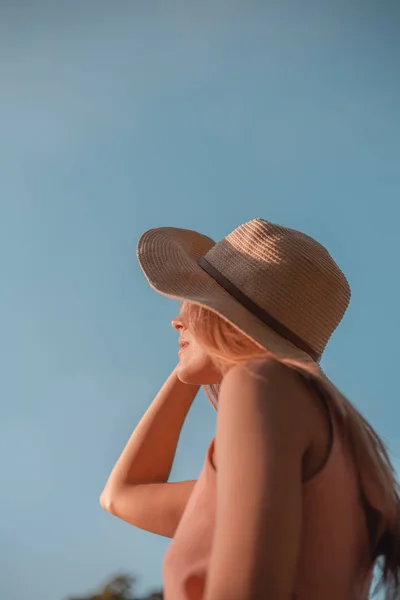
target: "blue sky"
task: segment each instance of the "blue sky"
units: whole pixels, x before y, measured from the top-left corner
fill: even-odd
[[[326,245],[349,278],[353,290],[352,305],[324,357],[324,369],[386,438],[399,465],[398,336],[400,328],[399,243],[400,142],[399,13],[394,2],[265,2],[232,0],[151,2],[88,0],[78,3],[3,3],[0,25],[0,155],[2,175],[0,181],[0,354],[1,360],[0,487],[0,596],[12,600],[64,600],[70,595],[84,594],[121,569],[139,575],[138,594],[160,584],[161,561],[169,541],[135,529],[102,511],[97,498],[127,438],[177,359],[177,339],[169,324],[177,306],[149,289],[135,260],[135,245],[140,234],[148,228],[165,225],[195,228],[218,240],[241,223],[258,216],[308,232]],[[179,443],[172,479],[196,478],[214,430],[215,415],[202,393],[190,412]]]

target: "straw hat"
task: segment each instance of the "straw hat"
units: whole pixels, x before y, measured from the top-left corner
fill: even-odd
[[[255,219],[240,226],[217,243],[208,237],[195,231],[169,227],[152,229],[144,233],[138,242],[137,253],[139,263],[151,287],[165,296],[194,302],[207,307],[238,328],[260,346],[283,358],[291,358],[307,362],[318,362],[329,339],[344,315],[350,299],[350,287],[345,277],[326,249],[312,238],[298,231],[274,224],[262,219]]]

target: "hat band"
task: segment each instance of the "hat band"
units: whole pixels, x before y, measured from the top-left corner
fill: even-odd
[[[201,257],[198,261],[198,265],[227,292],[245,308],[252,314],[269,327],[301,350],[308,354],[314,361],[318,361],[320,355],[301,338],[276,319],[270,314],[257,304],[240,290],[207,261],[206,257]]]

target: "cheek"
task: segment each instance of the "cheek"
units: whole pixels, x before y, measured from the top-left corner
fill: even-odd
[[[185,383],[196,385],[205,385],[214,383],[218,383],[220,379],[220,375],[214,365],[208,354],[198,345],[190,344],[181,354],[177,372],[179,379]]]

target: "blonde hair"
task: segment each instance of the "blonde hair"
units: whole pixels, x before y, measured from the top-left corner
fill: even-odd
[[[320,388],[338,419],[349,441],[360,483],[360,491],[365,504],[370,527],[371,545],[371,567],[376,561],[381,569],[381,577],[375,592],[384,585],[387,600],[393,600],[400,597],[400,507],[399,486],[385,444],[372,427],[354,406],[333,385],[322,373],[316,365],[288,359],[279,358],[260,346],[227,321],[206,307],[190,302],[184,302],[181,311],[182,320],[210,356],[222,375],[232,366],[250,361],[271,357],[294,369],[313,382]],[[216,411],[218,404],[219,385],[203,386],[206,394]]]

